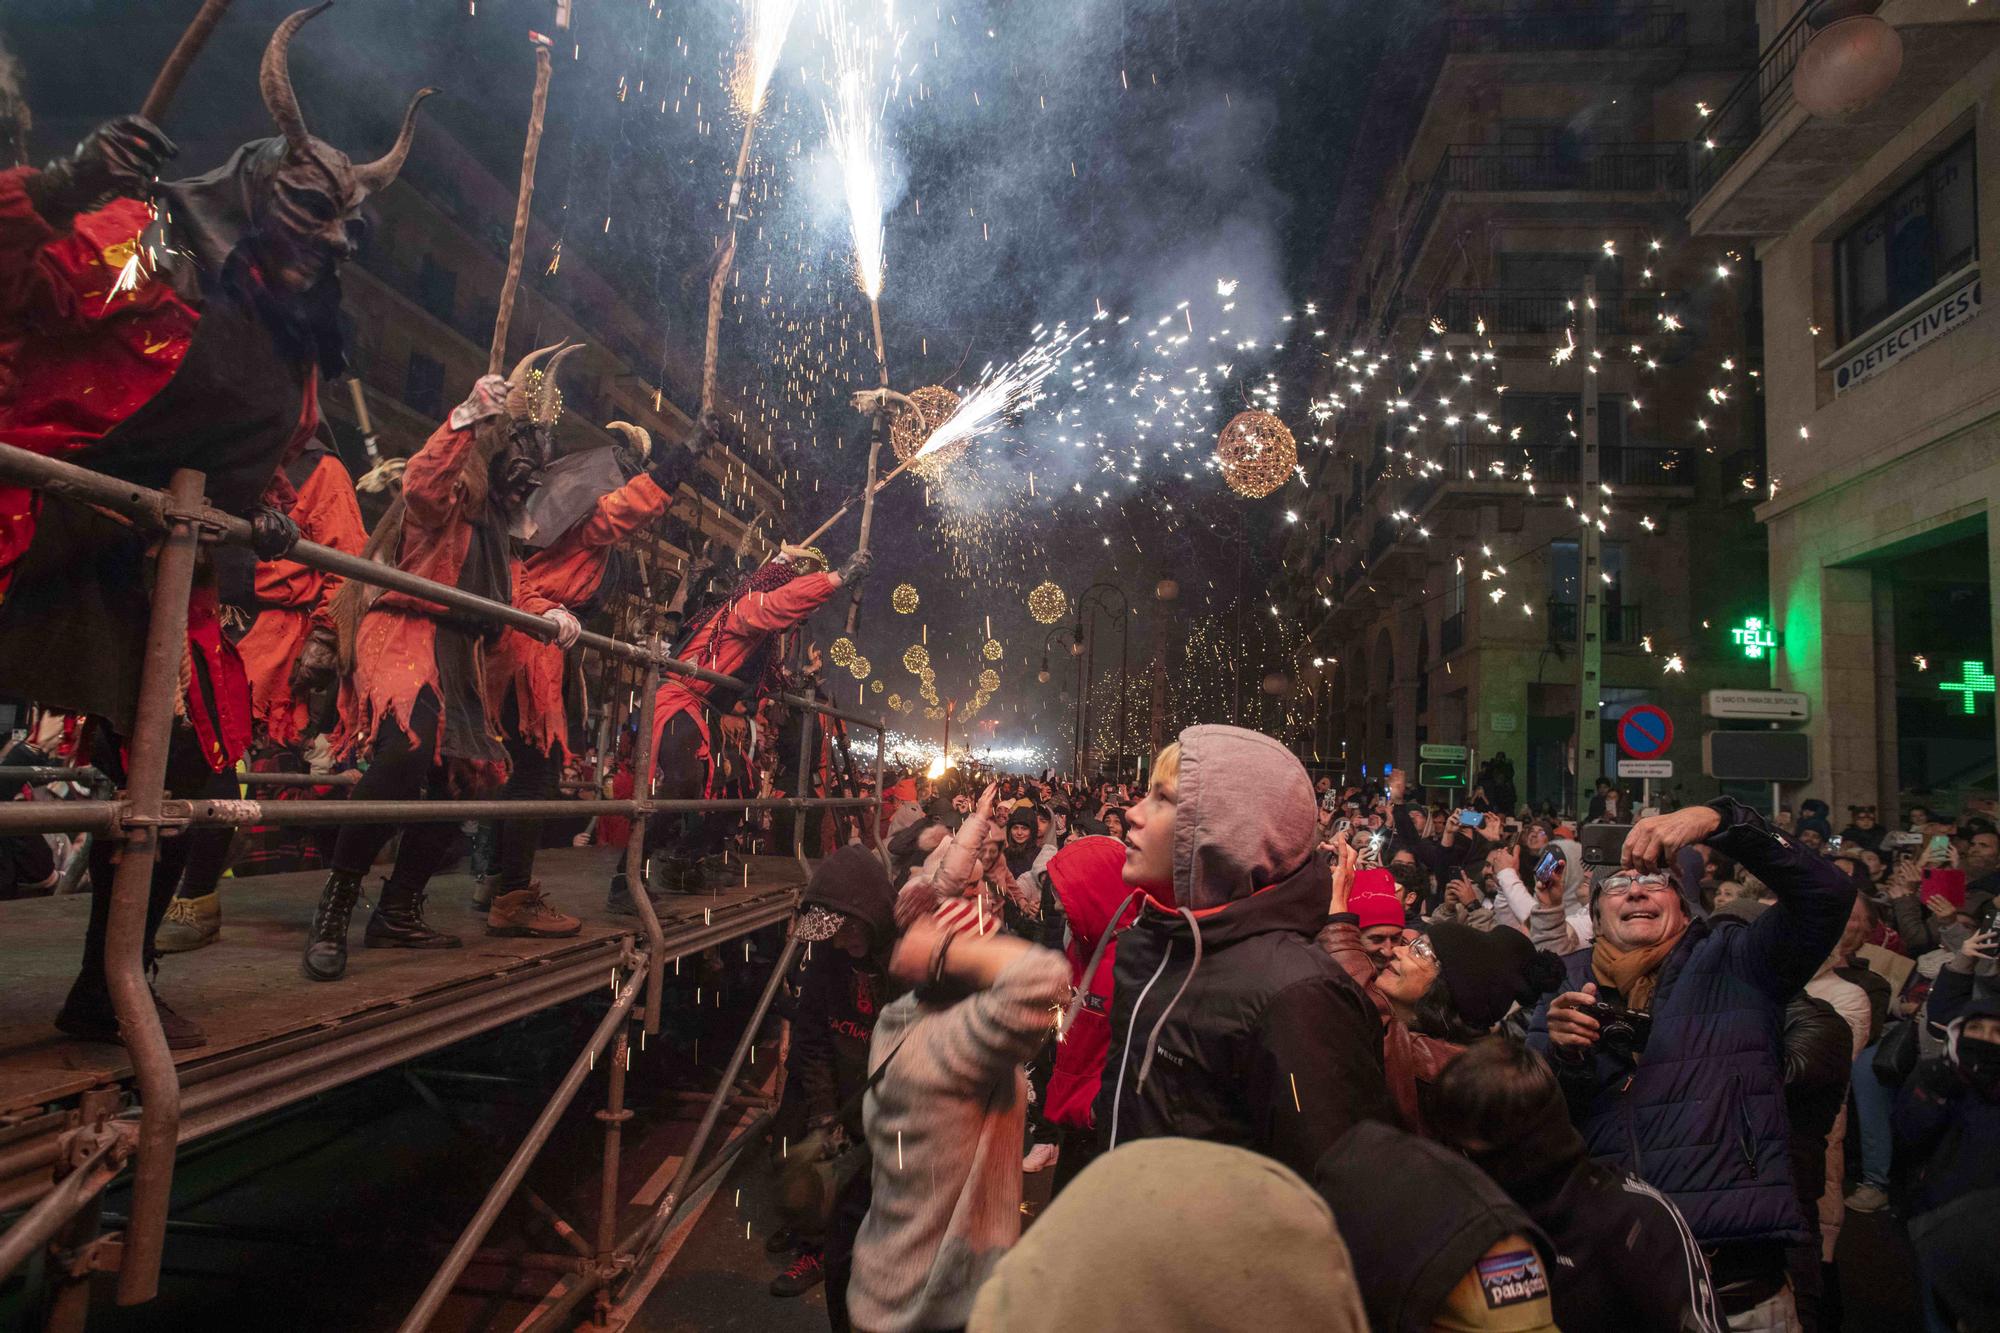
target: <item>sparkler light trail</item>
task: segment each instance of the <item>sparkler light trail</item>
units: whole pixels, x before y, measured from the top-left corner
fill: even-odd
[[[778,61],[782,52],[797,5],[797,0],[740,0],[744,13],[746,40],[737,55],[735,76],[731,81],[731,91],[740,113],[753,122],[761,111]]]
[[[839,165],[853,243],[856,281],[869,300],[881,384],[888,385],[884,341],[880,326],[879,301],[885,275],[882,175],[882,114],[887,101],[896,95],[896,65],[904,35],[896,29],[892,1],[881,4],[879,27],[866,32],[849,11],[849,0],[825,0],[821,23],[832,55],[833,75],[830,100],[824,105],[830,149]],[[887,67],[886,83],[881,74],[884,63]]]

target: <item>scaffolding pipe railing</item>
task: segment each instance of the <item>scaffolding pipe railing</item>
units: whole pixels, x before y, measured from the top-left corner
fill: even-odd
[[[788,692],[771,692],[778,701],[804,711],[808,742],[815,717],[837,718],[877,732],[877,783],[874,797],[653,800],[656,696],[663,673],[700,681],[743,695],[755,694],[742,680],[669,656],[657,638],[641,646],[585,631],[575,645],[646,667],[639,752],[644,783],[631,800],[491,801],[179,800],[166,792],[166,759],[178,702],[189,602],[201,543],[251,545],[251,523],[206,504],[202,472],[178,469],[166,491],[122,481],[61,460],[0,443],[0,480],[122,516],[160,539],[124,789],[116,800],[0,802],[0,831],[87,833],[121,839],[107,930],[106,978],[140,1096],[132,1162],[132,1197],[120,1253],[117,1299],[128,1306],[151,1299],[157,1291],[180,1122],[180,1084],[144,972],[145,916],[160,837],[180,829],[258,824],[313,825],[622,814],[635,821],[626,851],[627,887],[647,938],[637,974],[579,1062],[586,1067],[642,993],[647,1033],[658,1032],[665,935],[644,884],[645,823],[650,815],[695,811],[880,808],[886,720],[840,709],[829,702]],[[288,560],[551,641],[557,628],[538,615],[377,562],[302,540],[285,553]],[[33,1229],[11,1228],[0,1240],[0,1253],[31,1252],[45,1222],[73,1218],[93,1196],[58,1187],[32,1210]],[[495,1190],[502,1203],[546,1136],[541,1130],[573,1096],[581,1077],[574,1069]],[[426,1293],[432,1312],[485,1232],[476,1219]],[[237,774],[244,786],[346,786],[358,775]],[[42,782],[102,778],[84,768],[36,767],[0,772],[0,781]],[[731,1066],[739,1063],[773,992],[769,988]],[[807,872],[801,818],[793,847]],[[428,1322],[421,1303],[410,1327]]]

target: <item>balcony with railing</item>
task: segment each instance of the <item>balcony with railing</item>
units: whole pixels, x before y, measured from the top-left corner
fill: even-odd
[[[1893,85],[1873,102],[1840,120],[1813,116],[1794,100],[1791,84],[1800,59],[1815,33],[1810,18],[1819,5],[1802,0],[1787,22],[1765,43],[1756,66],[1710,114],[1689,144],[1690,228],[1697,235],[1775,236],[1786,232],[1847,176],[2000,44],[2000,25],[1983,9],[1960,8],[1950,14],[1916,0],[1884,3],[1879,16],[1897,27],[1903,50],[1902,68]],[[1899,16],[1920,14],[1925,21],[1897,25]]]
[[[1434,311],[1451,333],[1469,333],[1483,327],[1485,336],[1557,336],[1577,322],[1574,306],[1578,293],[1546,289],[1455,289],[1445,292],[1441,306]],[[1674,291],[1634,292],[1600,292],[1597,303],[1599,332],[1608,336],[1650,336],[1662,333],[1662,316],[1685,312],[1688,306],[1687,293]]]
[[[1676,8],[1554,3],[1506,3],[1454,15],[1446,20],[1446,46],[1453,54],[1550,53],[1570,51],[1642,50],[1683,46],[1687,41],[1688,14]]]
[[[1636,603],[1607,600],[1603,607],[1603,642],[1610,645],[1638,646],[1644,637],[1641,607]],[[1551,643],[1566,645],[1573,644],[1578,637],[1578,607],[1576,602],[1551,598],[1545,603],[1545,621]]]
[[[1456,444],[1448,447],[1442,459],[1444,480],[1472,484],[1536,483],[1554,486],[1574,484],[1581,478],[1581,447],[1573,441],[1538,444]],[[1606,485],[1684,488],[1691,489],[1696,485],[1697,449],[1640,442],[1606,444],[1599,448],[1599,479]]]
[[[1689,163],[1680,144],[1642,142],[1540,146],[1461,144],[1448,146],[1410,212],[1398,268],[1407,275],[1448,199],[1455,195],[1517,195],[1560,194],[1625,195],[1677,201],[1685,191]]]

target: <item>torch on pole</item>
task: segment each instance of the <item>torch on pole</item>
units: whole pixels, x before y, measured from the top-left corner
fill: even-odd
[[[551,39],[530,31],[529,38],[534,49],[535,75],[509,252],[489,354],[488,374],[499,374],[503,371],[511,319],[524,264],[537,165],[545,118],[551,72]]]

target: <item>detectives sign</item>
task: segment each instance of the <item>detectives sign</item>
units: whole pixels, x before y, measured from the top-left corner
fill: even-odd
[[[1878,336],[1854,347],[1835,367],[1834,384],[1836,395],[1882,372],[1900,358],[1966,322],[1981,311],[1981,285],[1976,275],[1948,290]]]

